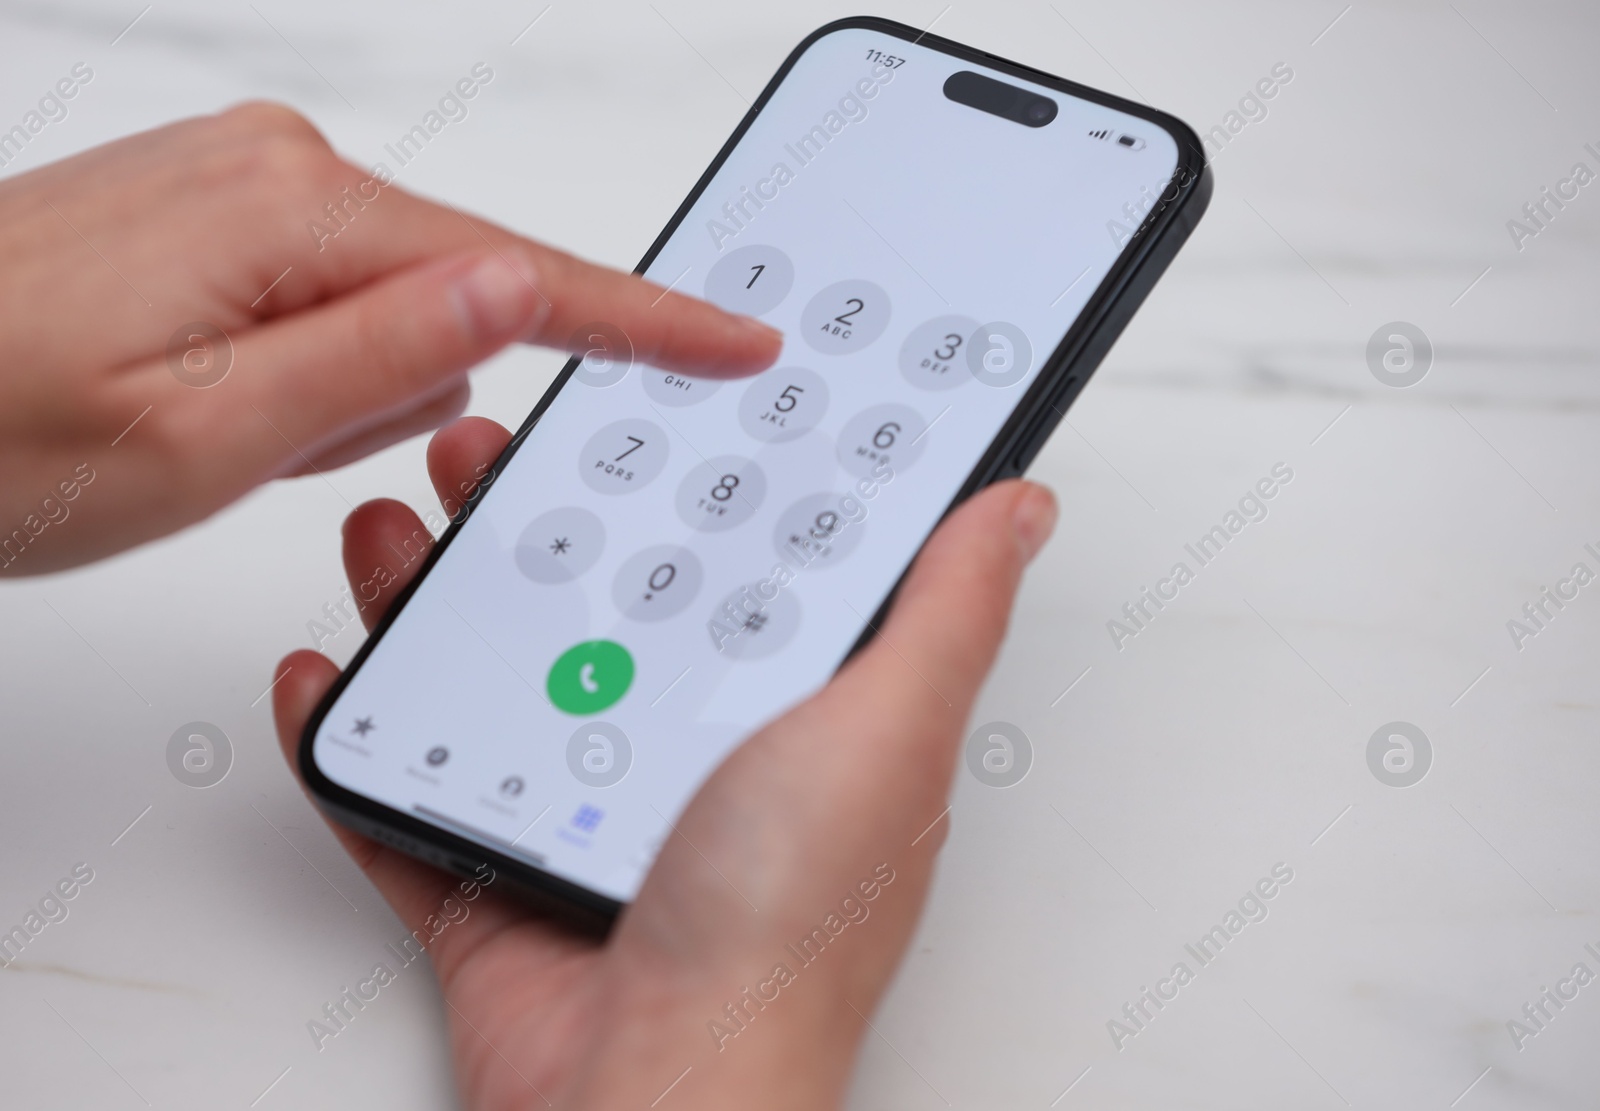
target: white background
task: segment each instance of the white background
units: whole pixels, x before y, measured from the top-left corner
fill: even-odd
[[[882,4],[878,11],[1063,75],[1149,101],[1208,131],[1279,61],[1296,75],[1218,158],[1212,211],[1033,469],[1062,497],[1062,527],[1029,576],[1011,639],[978,713],[1026,729],[1037,757],[1021,785],[997,791],[962,775],[934,903],[863,1053],[853,1104],[870,1108],[1012,1107],[1588,1107],[1599,1087],[1600,987],[1590,987],[1519,1054],[1504,1024],[1600,941],[1594,812],[1600,603],[1591,587],[1518,653],[1504,626],[1597,541],[1595,267],[1600,205],[1592,185],[1519,253],[1505,225],[1599,141],[1593,12],[1577,5],[1443,4],[1090,4]],[[415,966],[319,1055],[304,1025],[403,933],[304,801],[278,756],[262,691],[278,654],[311,643],[305,624],[339,594],[338,523],[353,503],[387,494],[432,508],[418,440],[354,468],[268,488],[203,526],[91,569],[1,587],[0,925],[9,926],[80,860],[97,878],[0,978],[0,1103],[25,1108],[143,1107],[190,1108],[260,1107],[436,1109],[454,1099],[432,977]],[[557,3],[513,46],[544,4],[156,4],[114,45],[142,4],[23,1],[0,11],[0,123],[8,127],[77,61],[97,76],[6,174],[146,126],[262,95],[295,104],[355,161],[370,162],[480,59],[498,76],[405,174],[405,183],[602,261],[632,266],[779,61],[809,29],[854,7]],[[1104,1026],[1279,860],[1296,878],[1146,1031],[1116,1051]],[[1104,625],[1281,460],[1296,478],[1148,629],[1117,652]],[[474,410],[512,422],[528,411],[559,364],[555,355],[517,350],[479,372]],[[220,724],[237,750],[229,778],[206,792],[179,785],[164,764],[167,736],[196,718]],[[1438,349],[1428,377],[1405,391],[1376,382],[1362,353],[1373,330],[1393,319],[1421,325]],[[1416,723],[1433,742],[1434,766],[1417,787],[1390,789],[1366,768],[1367,737],[1392,719]],[[330,645],[342,661],[358,644],[352,629]]]

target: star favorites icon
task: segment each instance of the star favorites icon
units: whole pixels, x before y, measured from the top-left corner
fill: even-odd
[[[372,716],[355,719],[353,727],[354,732],[358,735],[364,737],[375,728]]]

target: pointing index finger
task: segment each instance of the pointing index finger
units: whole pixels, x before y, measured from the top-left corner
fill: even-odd
[[[523,244],[529,251],[538,276],[534,284],[549,306],[533,330],[522,338],[529,342],[571,350],[586,347],[580,330],[599,320],[620,329],[628,338],[636,360],[663,369],[712,378],[742,377],[766,368],[776,359],[782,345],[782,333],[754,318],[728,313],[710,303],[669,290],[638,276],[599,266],[550,248],[529,242]]]

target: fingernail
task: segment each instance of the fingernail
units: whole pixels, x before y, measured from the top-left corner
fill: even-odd
[[[452,283],[449,293],[454,307],[467,333],[479,341],[498,340],[522,331],[536,312],[541,302],[536,289],[535,271],[528,257],[514,247],[487,256]]]
[[[1024,559],[1031,561],[1043,546],[1053,532],[1058,516],[1057,504],[1052,493],[1045,487],[1030,483],[1014,508],[1013,525]]]

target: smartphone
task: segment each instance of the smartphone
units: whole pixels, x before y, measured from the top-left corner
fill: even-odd
[[[942,516],[985,485],[1022,473],[1204,211],[1211,187],[1200,142],[1190,127],[1163,113],[883,19],[860,17],[822,26],[790,54],[638,266],[650,280],[770,322],[786,336],[778,363],[754,378],[714,382],[633,364],[625,334],[598,323],[440,539],[424,565],[312,716],[299,749],[302,773],[319,805],[345,825],[459,874],[491,867],[500,881],[579,926],[603,931],[629,901],[697,787],[740,740],[822,686],[879,621],[902,575]]]

